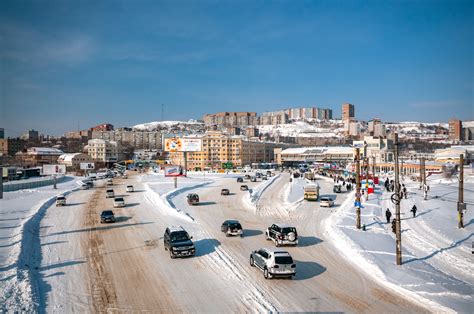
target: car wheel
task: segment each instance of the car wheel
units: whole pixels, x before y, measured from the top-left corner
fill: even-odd
[[[280,245],[278,241],[279,240],[275,241],[275,246],[277,247],[281,246]]]
[[[254,267],[255,266],[253,257],[251,255],[250,260],[250,266]]]
[[[271,279],[271,275],[269,273],[267,268],[265,268],[264,271],[264,278],[267,279]]]
[[[226,232],[225,235],[227,237],[229,237],[229,233]]]
[[[268,232],[266,232],[265,235],[266,236],[266,240],[270,240],[270,238]]]
[[[170,252],[170,258],[173,259],[176,257],[174,255],[171,249]]]

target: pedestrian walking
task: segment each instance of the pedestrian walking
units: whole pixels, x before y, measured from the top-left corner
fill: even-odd
[[[416,205],[413,205],[412,209],[410,210],[413,214],[413,218],[416,217],[417,208]]]
[[[407,199],[407,190],[404,184],[403,183],[402,192],[403,193],[402,196],[404,195],[404,198]]]
[[[391,222],[390,221],[392,214],[390,210],[388,209],[390,208],[387,208],[385,213],[386,217],[387,224]]]

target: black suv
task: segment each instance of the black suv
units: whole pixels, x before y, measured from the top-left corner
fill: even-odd
[[[164,246],[165,250],[169,250],[171,258],[187,256],[195,256],[195,248],[194,244],[191,239],[192,239],[182,226],[171,226],[166,228],[164,236]]]
[[[235,220],[225,220],[221,226],[221,231],[224,232],[227,237],[231,235],[233,235],[243,237],[243,232],[242,227],[239,221]]]
[[[237,180],[238,183],[243,183],[244,181],[245,180],[241,177],[238,177]]]
[[[280,224],[274,224],[266,230],[265,234],[267,240],[274,240],[275,246],[279,247],[279,246],[287,244],[296,246],[298,243],[298,237],[297,233],[296,228],[291,226]]]
[[[115,218],[114,214],[112,210],[106,210],[102,211],[102,212],[100,216],[101,218],[101,223],[110,222],[115,222]]]

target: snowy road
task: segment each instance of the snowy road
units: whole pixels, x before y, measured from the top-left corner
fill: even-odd
[[[282,195],[287,188],[288,174],[283,174],[266,189],[258,203],[259,210],[250,208],[244,201],[247,192],[241,192],[235,178],[213,175],[204,186],[202,180],[189,180],[188,184],[199,185],[192,191],[200,194],[202,205],[190,207],[184,198],[189,191],[169,195],[170,206],[156,192],[170,191],[172,187],[160,182],[171,180],[158,176],[140,177],[136,174],[125,180],[114,178],[116,194],[124,196],[128,207],[114,210],[119,221],[114,224],[100,224],[99,215],[102,210],[112,208],[112,199],[105,199],[105,187],[97,187],[89,191],[77,191],[68,197],[69,206],[57,208],[53,206],[49,207],[42,221],[40,234],[41,260],[38,272],[40,306],[47,312],[127,310],[179,311],[186,312],[298,311],[401,312],[423,312],[427,310],[378,284],[344,260],[324,237],[322,223],[331,213],[331,209],[320,209],[318,203],[299,202],[297,206],[277,205],[286,198]],[[265,240],[264,229],[275,222],[291,223],[297,227],[300,238],[299,247],[285,247],[297,262],[297,274],[294,280],[265,280],[261,272],[249,266],[249,255],[252,250],[264,247],[274,248],[273,243]],[[168,252],[164,250],[162,236],[167,225],[182,225],[193,237],[197,251],[196,258],[170,259]],[[220,231],[220,224],[227,219],[239,219],[245,229],[243,238],[227,238]],[[136,189],[135,193],[125,193],[125,184],[133,183]],[[329,194],[330,185],[320,181],[322,194]],[[230,189],[231,196],[221,196],[219,190],[224,187]],[[258,183],[249,183],[249,188],[255,188]]]

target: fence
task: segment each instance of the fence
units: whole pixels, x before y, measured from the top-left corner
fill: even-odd
[[[46,177],[32,178],[28,179],[15,181],[5,182],[3,184],[3,192],[10,192],[25,189],[29,189],[52,185],[54,184],[54,177],[50,176]],[[56,179],[56,183],[60,183],[66,181],[67,177],[65,176],[58,176]]]

